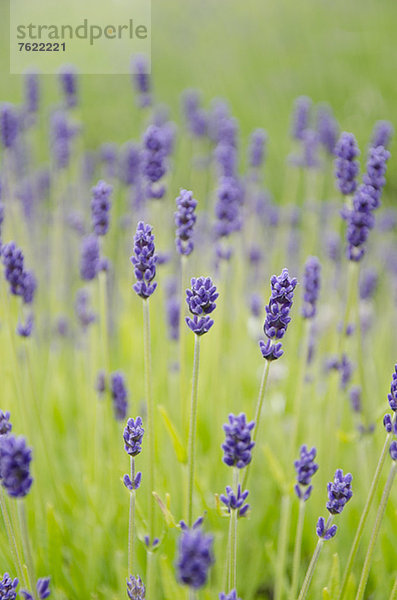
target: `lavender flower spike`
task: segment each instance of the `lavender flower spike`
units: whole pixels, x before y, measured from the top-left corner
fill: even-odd
[[[302,140],[304,131],[306,130],[309,124],[310,114],[312,103],[311,99],[305,96],[301,96],[296,99],[294,103],[293,121],[291,129],[291,133],[293,138],[297,140]]]
[[[327,487],[329,500],[326,506],[328,510],[331,514],[338,514],[342,512],[345,505],[351,498],[353,493],[351,489],[352,475],[349,473],[344,476],[342,469],[338,469],[335,473],[334,480],[333,482],[328,483]]]
[[[251,432],[255,425],[254,421],[247,423],[245,414],[243,413],[237,416],[233,414],[228,415],[229,423],[224,424],[223,428],[226,434],[225,442],[221,445],[224,452],[223,462],[229,466],[235,466],[240,469],[245,467],[251,462],[252,456],[251,451],[255,444],[251,439]]]
[[[390,389],[390,394],[388,394],[388,400],[390,407],[393,412],[397,412],[397,363],[395,366],[395,371],[392,376],[391,388]]]
[[[17,596],[16,589],[19,582],[17,578],[12,580],[7,572],[0,578],[0,600],[15,600]]]
[[[394,132],[392,124],[388,121],[379,121],[375,124],[372,136],[371,144],[373,147],[382,146],[387,149]]]
[[[316,307],[320,286],[320,281],[321,265],[317,257],[309,257],[306,262],[303,276],[304,298],[304,302],[302,310],[302,314],[304,318],[313,318],[316,313]]]
[[[177,565],[179,581],[184,584],[194,589],[198,589],[204,586],[207,580],[208,574],[208,570],[214,561],[212,549],[213,543],[213,536],[204,534],[201,529],[201,519],[194,524],[192,528],[188,528],[182,521],[181,524],[182,532],[179,541],[179,555]]]
[[[359,164],[356,159],[360,153],[354,135],[343,131],[336,145],[335,150],[336,159],[335,160],[335,174],[338,186],[342,194],[347,195],[353,194],[357,186],[356,178],[359,171]]]
[[[291,319],[289,315],[293,300],[294,292],[297,282],[296,278],[290,278],[286,267],[279,276],[273,275],[271,279],[271,297],[269,303],[266,307],[266,317],[264,325],[264,332],[269,339],[281,339],[284,335]]]
[[[128,454],[132,457],[137,456],[142,450],[141,446],[144,433],[144,430],[142,426],[142,419],[139,415],[135,420],[133,418],[129,418],[126,426],[124,430],[123,437],[125,444],[125,449]]]
[[[233,491],[232,487],[228,486],[226,488],[226,494],[221,494],[220,498],[221,501],[227,508],[229,514],[233,509],[238,511],[237,515],[240,518],[245,516],[249,508],[249,504],[244,504],[245,501],[249,494],[248,490],[242,492],[240,483],[238,485],[237,494]]]
[[[33,480],[30,474],[30,463],[32,459],[32,450],[26,446],[25,438],[21,437],[17,438],[12,435],[4,435],[0,437],[0,482],[10,496],[16,498],[21,498],[27,495],[31,487]]]
[[[373,199],[373,210],[379,207],[383,188],[386,182],[385,175],[387,166],[387,162],[390,157],[390,152],[382,146],[378,146],[369,148],[366,170],[366,173],[363,177],[363,181],[366,186],[372,186],[368,190]]]
[[[10,412],[6,411],[5,414],[1,409],[0,412],[0,436],[3,436],[9,434],[12,429],[12,425],[10,421]]]
[[[127,412],[128,403],[127,398],[128,398],[128,394],[125,381],[124,376],[121,372],[116,372],[111,375],[111,393],[113,401],[113,405],[115,414],[115,418],[118,420],[124,420],[126,416]]]
[[[176,200],[177,210],[175,213],[175,223],[177,228],[176,233],[176,247],[180,255],[190,255],[193,250],[194,246],[192,239],[193,228],[196,222],[195,210],[198,202],[193,197],[192,192],[184,189],[182,189]]]
[[[127,581],[127,592],[129,600],[145,600],[145,587],[142,581],[140,576],[135,577],[131,575]]]
[[[219,600],[241,600],[241,599],[237,597],[237,593],[235,589],[233,589],[230,593],[226,595],[224,592],[220,593],[219,596]]]
[[[133,287],[134,291],[143,299],[149,298],[155,291],[157,284],[152,282],[156,274],[157,255],[155,253],[154,237],[151,226],[144,224],[141,220],[138,224],[134,238],[134,255],[130,258],[134,267],[134,271],[137,282]]]
[[[73,66],[69,65],[64,65],[59,72],[59,79],[64,96],[65,100],[65,103],[68,108],[74,108],[77,104],[77,74]]]
[[[16,109],[14,105],[10,103],[2,103],[0,106],[0,130],[1,142],[4,148],[9,148],[13,147],[18,134],[19,124],[18,115]]]
[[[393,461],[397,461],[397,441],[393,440],[391,444],[389,449],[390,455]]]
[[[186,289],[186,300],[190,312],[194,315],[192,319],[188,317],[185,319],[188,326],[196,335],[202,335],[208,332],[214,323],[208,315],[216,308],[215,301],[219,295],[210,277],[191,278],[191,289]]]
[[[98,238],[94,235],[90,235],[83,239],[81,250],[80,267],[80,275],[83,280],[89,281],[94,279],[99,271],[100,263],[100,248]]]
[[[92,198],[91,203],[92,221],[94,233],[101,236],[106,234],[109,228],[109,213],[111,206],[111,198],[110,198],[113,188],[104,181],[100,180],[96,186],[92,188]]]
[[[299,499],[307,501],[310,496],[312,490],[311,479],[318,469],[318,464],[314,462],[316,455],[316,448],[313,448],[309,451],[306,445],[302,445],[300,451],[300,459],[295,461],[294,465],[297,475],[297,483],[295,487],[295,492]],[[302,491],[302,487],[307,489]]]
[[[365,185],[360,185],[353,198],[353,208],[347,214],[347,225],[346,236],[347,244],[346,255],[348,259],[357,262],[363,258],[365,251],[365,243],[368,237],[370,229],[374,227],[374,217],[372,213],[373,207],[373,197],[370,192],[369,187]]]
[[[150,106],[152,102],[151,95],[150,65],[146,55],[137,55],[132,60],[133,81],[138,97],[138,104],[140,108],[144,108]]]
[[[252,132],[250,140],[249,155],[249,165],[253,168],[258,168],[262,166],[265,156],[266,145],[267,137],[266,132],[262,129],[257,129]]]

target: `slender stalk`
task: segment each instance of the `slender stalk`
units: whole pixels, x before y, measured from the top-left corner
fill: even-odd
[[[183,435],[185,436],[186,429],[187,413],[185,383],[185,338],[186,340],[184,323],[185,311],[185,283],[187,259],[186,255],[182,255],[181,258],[180,299],[179,337],[179,368],[180,390],[181,419]]]
[[[191,403],[188,446],[188,500],[187,519],[189,528],[192,524],[193,510],[193,491],[195,467],[196,432],[197,424],[198,387],[199,360],[200,358],[200,336],[195,334],[194,361],[193,368]]]
[[[147,600],[152,600],[156,597],[154,592],[155,588],[155,577],[153,561],[153,553],[149,549],[147,552],[147,569],[146,578],[147,576],[146,596]]]
[[[107,375],[109,374],[110,370],[109,337],[108,328],[108,318],[107,285],[107,276],[106,272],[102,271],[98,274],[100,297],[100,317],[101,331],[102,353],[103,366]]]
[[[365,590],[369,575],[373,555],[382,520],[384,515],[387,503],[391,490],[395,476],[397,472],[397,461],[393,461],[390,470],[389,475],[384,488],[381,500],[376,517],[365,559],[363,568],[356,597],[356,600],[363,600]]]
[[[287,551],[290,514],[290,495],[285,492],[282,498],[281,508],[280,525],[278,543],[277,559],[275,581],[275,589],[274,596],[275,600],[279,600],[282,598],[284,585],[285,567]]]
[[[310,329],[310,319],[304,319],[304,324],[303,345],[300,360],[298,384],[295,396],[294,397],[294,418],[295,416],[293,431],[291,438],[291,457],[295,453],[299,430],[300,419],[301,413],[302,399],[306,374],[307,360],[309,351]]]
[[[397,598],[397,575],[395,579],[395,580],[391,593],[389,600],[396,600]]]
[[[34,584],[35,580],[33,562],[30,545],[27,523],[24,499],[18,499],[18,507],[22,538],[22,542],[27,568],[29,583],[30,591],[35,600],[35,588]]]
[[[229,592],[237,588],[237,530],[238,510],[236,509],[230,511],[230,544],[229,579]],[[238,484],[239,478],[239,472],[237,467],[233,467],[233,489],[237,495]]]
[[[197,591],[192,588],[189,588],[189,600],[197,600]]]
[[[305,508],[306,504],[304,500],[300,498],[299,507],[299,513],[297,525],[295,541],[293,558],[292,579],[291,587],[290,592],[290,600],[294,600],[296,596],[297,591],[299,574],[299,570],[301,555],[301,549],[303,528],[304,522]]]
[[[133,575],[134,546],[134,540],[135,518],[135,488],[130,493],[129,521],[128,542],[128,576]],[[130,457],[130,462],[131,480],[134,484],[135,474],[135,461],[134,457]]]
[[[299,595],[298,600],[303,600],[305,599],[311,582],[318,559],[324,542],[324,538],[319,538],[312,559],[310,563]],[[332,514],[328,519],[325,528],[328,529],[332,522],[333,518]]]
[[[28,584],[24,577],[24,573],[22,565],[22,561],[19,552],[15,534],[12,525],[8,512],[6,504],[4,492],[2,488],[0,488],[0,507],[4,522],[13,560],[15,565],[18,572],[18,576],[22,578],[25,586]]]
[[[252,441],[255,442],[259,427],[264,398],[269,374],[270,365],[270,361],[266,360],[266,364],[265,364],[260,385],[259,393],[256,406],[254,419],[255,425],[252,431]],[[242,487],[244,491],[246,489],[250,470],[251,463],[249,463],[245,470],[245,472]]]
[[[388,450],[392,433],[388,433],[386,437],[385,441],[375,472],[368,495],[353,542],[347,562],[343,576],[338,600],[342,600],[344,596],[349,578],[361,538],[375,494]],[[395,422],[395,414],[392,421]]]
[[[154,463],[155,453],[154,434],[153,411],[153,402],[151,384],[151,361],[150,338],[150,325],[149,300],[143,300],[144,335],[144,353],[145,375],[146,398],[147,406],[147,427],[149,440],[148,459],[149,463],[148,470],[148,484],[149,502],[148,506],[149,514],[149,530],[150,544],[153,540],[154,526],[154,509],[152,493],[154,489]]]

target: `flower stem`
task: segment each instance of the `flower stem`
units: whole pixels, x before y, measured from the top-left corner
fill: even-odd
[[[238,509],[231,509],[230,514],[230,551],[229,572],[230,576],[229,581],[229,592],[237,588],[237,527]],[[239,476],[238,468],[234,466],[233,471],[233,489],[237,495],[238,484]]]
[[[135,488],[130,493],[129,521],[128,542],[128,576],[133,575],[134,544],[135,515]],[[135,473],[135,459],[131,455],[130,459],[131,465],[131,481],[134,485]]]
[[[193,368],[191,403],[188,446],[188,502],[187,519],[189,528],[192,524],[193,508],[193,491],[195,467],[195,455],[196,439],[197,417],[198,391],[198,380],[200,351],[200,336],[195,335],[194,359]]]
[[[281,503],[281,508],[280,525],[278,543],[275,582],[275,589],[274,596],[275,600],[281,600],[283,593],[286,559],[288,540],[288,535],[290,515],[290,505],[291,499],[289,493],[284,493]]]
[[[260,420],[263,404],[268,378],[270,366],[270,361],[266,361],[266,363],[264,367],[258,396],[254,419],[255,423],[254,427],[252,431],[252,441],[255,442],[258,431],[259,430]],[[246,466],[242,487],[244,491],[246,489],[248,480],[251,463]]]
[[[305,508],[306,502],[302,499],[300,499],[299,508],[299,513],[296,532],[294,551],[293,558],[292,580],[290,594],[290,600],[294,600],[296,596],[298,583],[299,573],[300,560],[301,556],[301,550],[303,527],[304,522]]]
[[[361,538],[366,522],[374,497],[387,453],[392,433],[388,433],[386,437],[385,441],[375,472],[368,495],[353,542],[343,576],[338,600],[342,600],[344,596],[349,578]],[[395,420],[394,416],[393,420],[393,424]]]
[[[149,300],[143,300],[144,335],[144,354],[145,376],[146,397],[147,409],[147,425],[149,441],[148,460],[149,464],[148,469],[148,487],[149,501],[148,505],[149,515],[149,531],[150,543],[153,539],[154,529],[154,510],[152,493],[154,489],[154,463],[155,453],[154,434],[153,411],[153,404],[151,384],[151,361],[150,338],[150,325]]]
[[[18,499],[18,504],[20,524],[21,528],[22,539],[22,543],[24,551],[24,555],[26,560],[30,591],[35,599],[35,588],[34,584],[35,580],[33,563],[28,532],[25,505],[24,499]]]
[[[390,470],[389,475],[384,488],[381,500],[376,517],[365,559],[363,568],[356,597],[356,600],[362,600],[368,579],[369,574],[374,550],[382,521],[395,476],[397,472],[397,461],[393,461]]]
[[[395,579],[395,580],[391,593],[389,600],[396,600],[397,598],[397,575]]]
[[[319,538],[317,544],[316,548],[309,566],[299,595],[298,600],[303,600],[305,599],[311,582],[318,559],[324,542],[324,538]],[[333,519],[333,516],[331,515],[326,523],[325,530],[329,529]]]
[[[186,436],[187,422],[187,414],[185,382],[185,339],[186,339],[184,323],[185,309],[185,282],[187,259],[186,255],[182,255],[181,258],[180,299],[179,331],[179,368],[180,390],[181,419],[183,436]]]
[[[0,488],[0,507],[3,518],[5,525],[7,535],[11,550],[13,560],[15,565],[18,572],[18,576],[23,580],[25,587],[28,583],[25,581],[21,558],[18,549],[16,538],[8,512],[6,504],[4,492],[2,488]]]

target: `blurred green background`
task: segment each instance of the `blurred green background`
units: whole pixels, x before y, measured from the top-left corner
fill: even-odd
[[[397,88],[395,80],[395,68],[397,64],[397,2],[392,0],[195,0],[152,0],[152,53],[154,84],[158,99],[169,104],[174,112],[178,109],[180,91],[187,87],[201,88],[205,101],[214,96],[225,96],[230,103],[233,113],[240,120],[243,140],[254,126],[262,126],[268,131],[270,139],[269,156],[269,172],[282,165],[289,148],[288,132],[292,102],[300,94],[309,95],[315,102],[326,101],[331,104],[343,130],[354,131],[363,150],[375,120],[388,119],[397,125]],[[128,131],[134,136],[134,117],[130,78],[126,76],[84,76],[82,83],[83,113],[88,147],[94,147],[105,139],[124,142]],[[1,46],[0,61],[2,98],[17,101],[21,96],[21,81],[19,76],[10,76],[8,72],[8,0],[1,0]],[[45,76],[45,91],[48,101],[57,99],[57,84],[51,76]],[[389,190],[397,185],[392,159],[389,171]]]

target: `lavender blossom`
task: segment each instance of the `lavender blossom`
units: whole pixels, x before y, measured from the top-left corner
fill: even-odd
[[[6,411],[7,412],[3,412],[0,408],[0,436],[2,436],[6,435],[11,432],[12,428],[12,425],[10,421],[10,412]]]
[[[232,510],[238,510],[237,514],[239,518],[244,517],[249,509],[249,504],[244,504],[245,501],[249,494],[248,490],[242,492],[240,483],[239,485],[238,483],[237,494],[233,491],[232,487],[228,486],[226,488],[226,494],[221,494],[219,498],[223,504],[227,507],[228,513]]]
[[[262,129],[257,129],[252,132],[250,139],[249,154],[249,164],[251,168],[257,169],[262,166],[265,156],[267,137],[266,132]]]
[[[186,300],[190,312],[194,315],[192,319],[186,316],[185,320],[189,328],[197,335],[202,335],[208,332],[214,323],[212,319],[208,316],[216,307],[215,301],[219,295],[216,290],[216,288],[210,277],[191,278],[191,289],[186,289]]]
[[[34,114],[38,112],[39,104],[39,83],[38,76],[37,72],[33,71],[27,71],[24,78],[25,98],[25,108],[28,114]]]
[[[14,578],[13,581],[7,572],[1,577],[0,582],[0,600],[15,600],[17,597],[16,589],[19,582],[17,578]]]
[[[393,461],[397,461],[397,441],[393,440],[391,443],[389,450],[390,454],[391,457]]]
[[[57,110],[51,115],[50,122],[50,141],[53,159],[55,166],[59,169],[67,168],[70,162],[72,148],[71,143],[77,132],[76,127],[72,125],[66,113],[61,110]]]
[[[61,89],[64,95],[65,105],[66,103],[67,108],[74,108],[77,104],[77,73],[72,65],[65,65],[60,69],[59,74],[59,78]]]
[[[318,464],[314,462],[317,452],[315,446],[309,451],[306,445],[302,445],[300,449],[300,458],[293,463],[297,474],[297,483],[295,486],[295,492],[299,499],[306,501],[309,499],[312,490],[311,479],[318,469]]]
[[[304,302],[302,310],[302,314],[305,319],[314,317],[316,313],[318,296],[321,282],[321,265],[317,257],[311,256],[306,260],[303,278],[304,298],[303,297]]]
[[[237,597],[237,593],[235,589],[234,589],[228,594],[221,592],[219,595],[219,600],[241,600],[241,599]]]
[[[269,361],[273,361],[276,360],[282,356],[284,352],[282,349],[282,343],[272,343],[269,338],[266,343],[262,340],[258,341],[263,358]]]
[[[142,426],[142,419],[139,415],[135,420],[133,418],[129,418],[126,426],[124,430],[123,437],[125,444],[125,449],[128,454],[132,457],[137,456],[142,450],[141,446],[144,433],[144,430]]]
[[[237,152],[236,148],[232,145],[228,143],[219,143],[216,147],[214,153],[214,158],[218,168],[219,176],[222,177],[229,177],[234,178],[237,174]]]
[[[318,108],[317,115],[317,130],[320,142],[327,152],[329,154],[333,156],[338,134],[338,124],[329,106],[323,105]]]
[[[19,126],[19,120],[17,111],[14,105],[10,103],[0,103],[0,130],[1,142],[4,148],[9,149],[13,147],[15,143],[18,134]]]
[[[5,268],[5,279],[10,285],[10,291],[12,295],[23,296],[24,288],[24,256],[22,250],[16,246],[14,242],[10,242],[2,246],[1,253],[2,262]]]
[[[79,289],[76,294],[75,305],[75,313],[84,331],[90,325],[96,321],[97,317],[95,313],[90,309],[89,304],[89,296],[88,292],[84,289]]]
[[[126,488],[130,491],[136,490],[140,488],[142,477],[142,473],[138,472],[134,478],[132,480],[128,474],[125,474],[123,478],[123,482]]]
[[[252,456],[251,451],[255,444],[251,439],[251,432],[255,425],[254,421],[247,423],[245,414],[240,412],[240,415],[229,414],[229,423],[224,424],[223,428],[226,435],[225,442],[221,445],[224,452],[223,462],[229,466],[235,466],[240,469],[245,467],[251,462]]]
[[[395,371],[392,376],[392,380],[391,385],[390,392],[388,395],[388,400],[390,407],[393,412],[397,412],[397,363],[395,366]]]
[[[120,178],[125,185],[130,186],[136,183],[140,175],[141,159],[141,150],[138,144],[132,142],[128,142],[122,147],[120,157],[119,168]]]
[[[147,196],[150,198],[163,198],[165,191],[165,185],[155,187],[166,172],[166,159],[167,151],[166,140],[162,128],[157,126],[149,126],[144,135],[143,142],[142,165],[143,173],[148,183],[147,188]]]
[[[111,394],[113,402],[113,406],[116,420],[125,420],[128,406],[128,394],[125,381],[124,375],[120,372],[116,372],[111,374]]]
[[[209,567],[214,563],[212,545],[213,547],[213,536],[202,533],[201,526],[202,519],[199,519],[192,528],[188,528],[183,521],[181,524],[182,532],[179,541],[179,553],[177,565],[178,573],[178,578],[180,582],[194,589],[198,589],[204,586],[207,580]]]
[[[33,315],[29,314],[27,318],[26,317],[25,323],[19,322],[17,326],[16,333],[20,336],[26,338],[30,337],[32,333],[33,329],[34,322]]]
[[[309,124],[310,114],[312,103],[311,99],[305,96],[301,96],[296,99],[294,103],[293,120],[291,130],[291,134],[294,140],[302,140],[304,131],[306,130]]]
[[[134,271],[137,283],[133,285],[134,292],[143,299],[149,298],[154,292],[157,286],[156,282],[152,283],[156,273],[156,265],[158,257],[155,253],[154,236],[152,233],[152,226],[144,224],[141,220],[137,226],[136,233],[134,237],[134,254],[130,259],[134,267]]]
[[[372,298],[376,290],[378,283],[378,272],[374,269],[368,269],[363,272],[362,273],[359,286],[360,298],[363,300],[367,300]]]
[[[27,495],[31,487],[33,480],[30,474],[30,463],[32,459],[32,453],[31,449],[27,447],[25,439],[21,437],[16,438],[13,434],[0,436],[0,482],[10,496],[20,498]]]
[[[345,132],[343,132],[340,137],[336,145],[335,150],[336,159],[335,160],[335,174],[337,181],[338,187],[342,194],[349,195],[355,192],[357,185],[356,179],[359,172],[359,164],[356,159],[359,155],[359,151],[356,140],[353,134]]]
[[[44,600],[48,597],[50,596],[51,592],[49,587],[50,583],[50,577],[46,577],[44,578],[39,578],[37,582],[36,587],[37,593],[40,600]]]
[[[193,229],[196,222],[195,210],[198,202],[193,197],[193,192],[181,188],[180,195],[176,198],[177,210],[175,213],[175,223],[177,228],[176,233],[176,246],[179,254],[189,256],[193,250],[194,246],[192,239]]]
[[[373,198],[366,185],[360,185],[353,198],[353,207],[350,211],[346,213],[347,217],[347,223],[346,238],[347,242],[346,255],[348,259],[357,262],[361,260],[365,253],[365,243],[368,237],[370,229],[374,227],[374,217],[372,213],[373,207]]]
[[[176,295],[172,295],[167,298],[166,303],[166,307],[168,330],[170,339],[176,341],[179,339],[180,313],[180,303],[179,299]]]
[[[111,195],[113,188],[104,181],[100,180],[96,186],[92,188],[92,193],[91,208],[93,229],[95,234],[101,236],[106,234],[109,228],[109,213],[111,206]]]
[[[188,130],[193,136],[202,137],[208,132],[208,118],[206,112],[200,106],[200,94],[195,90],[186,90],[182,96],[182,108]]]
[[[266,317],[264,325],[264,332],[269,339],[282,339],[292,318],[289,315],[293,301],[294,292],[297,282],[297,278],[290,278],[286,267],[279,276],[273,275],[270,280],[271,284],[271,295],[269,303],[266,307]]]
[[[335,473],[334,480],[333,482],[329,482],[327,486],[329,500],[326,505],[328,511],[332,514],[340,514],[346,504],[351,498],[353,493],[351,489],[352,475],[349,473],[344,476],[342,469],[338,469]]]
[[[145,600],[145,587],[142,581],[140,576],[135,577],[131,575],[127,581],[127,594],[130,600]]]
[[[136,55],[133,59],[132,65],[133,79],[135,90],[137,94],[138,105],[141,109],[152,105],[150,70],[150,65],[148,59],[145,55]]]
[[[327,541],[334,537],[337,531],[337,526],[335,525],[330,526],[332,527],[326,528],[326,526],[325,521],[323,517],[319,517],[316,528],[316,532],[319,538],[321,538]]]
[[[350,390],[349,395],[352,408],[353,412],[359,413],[362,411],[361,392],[361,387],[359,386],[353,386]]]
[[[388,121],[381,121],[376,122],[373,130],[371,144],[373,147],[382,146],[387,149],[389,145],[394,132],[392,124]]]
[[[372,186],[367,188],[373,199],[373,209],[379,208],[383,188],[386,182],[385,175],[387,166],[387,162],[391,153],[382,146],[378,146],[369,148],[366,170],[366,172],[363,177],[363,181],[366,186]]]
[[[80,268],[80,275],[83,280],[90,281],[94,279],[99,271],[100,255],[99,239],[94,234],[83,238],[81,249]]]
[[[242,223],[240,212],[240,207],[242,203],[243,190],[239,181],[232,177],[222,177],[219,181],[217,192],[217,201],[215,207],[215,213],[217,220],[215,224],[215,234],[217,238],[229,236],[232,233],[241,229]]]

